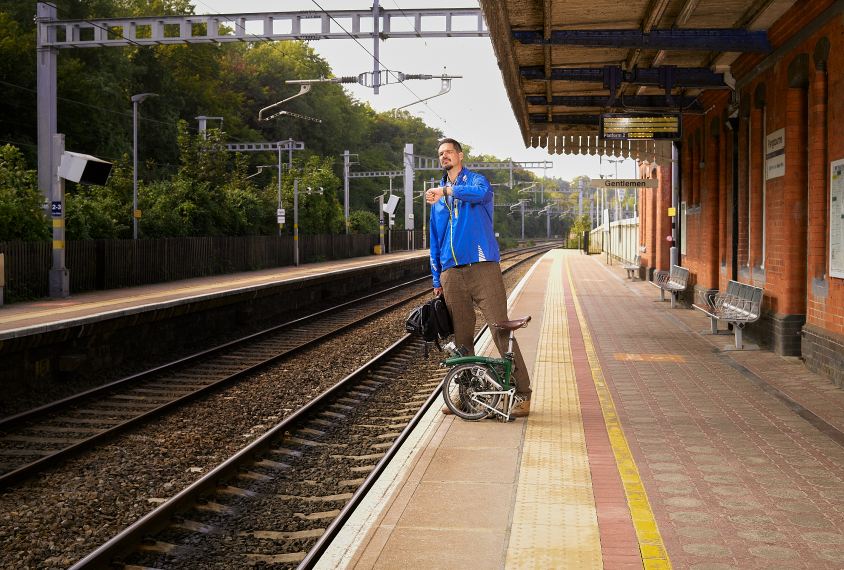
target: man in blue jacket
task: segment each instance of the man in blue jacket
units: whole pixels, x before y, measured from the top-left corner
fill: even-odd
[[[443,294],[454,326],[455,344],[464,346],[474,355],[474,329],[476,320],[473,302],[477,304],[488,324],[509,320],[507,312],[507,298],[499,263],[500,254],[493,228],[494,193],[487,179],[481,174],[464,169],[462,147],[457,141],[447,138],[439,142],[438,153],[441,165],[446,171],[439,188],[427,190],[426,200],[431,206],[430,229],[430,251],[434,290],[434,294]],[[529,373],[517,343],[513,343],[516,362],[517,394],[525,400],[513,406],[512,415],[520,418],[529,414],[531,389]],[[507,350],[509,331],[491,328],[493,339],[502,357]]]

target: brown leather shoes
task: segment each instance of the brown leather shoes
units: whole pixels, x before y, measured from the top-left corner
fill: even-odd
[[[530,411],[530,398],[523,401],[518,403],[517,403],[512,407],[510,415],[513,417],[525,417],[529,415]]]
[[[443,406],[442,411],[443,414],[451,414],[453,413],[448,406]]]

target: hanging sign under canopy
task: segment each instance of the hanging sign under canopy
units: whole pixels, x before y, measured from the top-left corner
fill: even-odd
[[[640,140],[644,139],[659,140],[681,140],[682,136],[681,113],[607,113],[600,115],[599,127],[601,139],[610,140]]]

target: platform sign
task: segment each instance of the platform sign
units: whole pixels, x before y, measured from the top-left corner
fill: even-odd
[[[52,201],[51,208],[52,216],[58,217],[62,217],[62,201]]]
[[[766,136],[766,180],[785,176],[785,129],[782,128]]]
[[[592,179],[591,184],[593,188],[614,188],[618,189],[629,188],[659,188],[659,179]]]
[[[668,210],[668,216],[671,217],[676,216],[676,208],[674,207],[669,207]]]
[[[680,113],[606,113],[600,115],[599,126],[599,137],[603,140],[682,140],[682,122]]]
[[[830,183],[829,225],[830,229],[829,239],[830,243],[830,276],[844,279],[844,159],[831,162]]]

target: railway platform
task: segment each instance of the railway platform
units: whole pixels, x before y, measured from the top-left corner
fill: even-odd
[[[328,298],[365,290],[379,284],[415,275],[422,276],[430,272],[428,251],[414,251],[223,275],[121,289],[77,294],[65,299],[45,299],[0,306],[0,386],[9,393],[20,393],[48,382],[65,381],[81,369],[94,372],[128,360],[146,360],[160,352],[201,340],[218,332],[285,313]]]
[[[526,360],[534,371],[531,415],[506,424],[493,420],[466,422],[432,408],[317,564],[322,569],[568,569],[689,568],[694,570],[840,568],[844,565],[844,432],[844,391],[805,369],[799,360],[782,357],[770,351],[723,352],[726,336],[701,336],[710,323],[700,312],[653,302],[652,286],[641,282],[626,283],[623,269],[577,251],[553,250],[537,262],[510,298],[510,317],[533,316],[530,326],[516,333]],[[481,353],[492,354],[493,344],[481,338]]]

